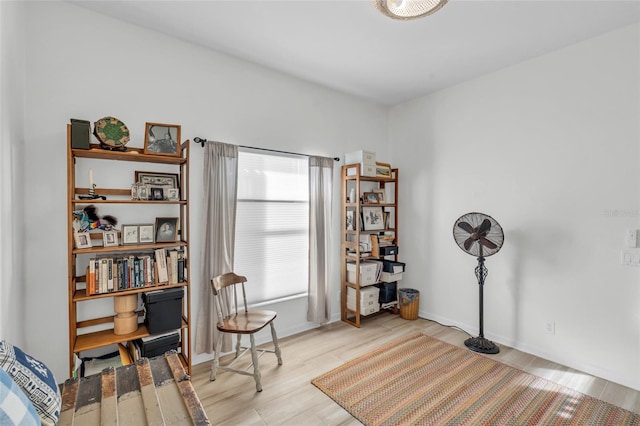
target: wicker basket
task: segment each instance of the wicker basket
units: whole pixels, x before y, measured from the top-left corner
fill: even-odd
[[[406,288],[398,289],[398,296],[400,308],[400,317],[404,319],[411,320],[415,320],[418,318],[419,300],[419,291],[414,289]]]

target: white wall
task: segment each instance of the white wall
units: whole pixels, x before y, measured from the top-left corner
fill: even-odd
[[[25,255],[32,262],[25,270],[28,317],[26,328],[30,351],[49,364],[60,381],[67,377],[67,328],[66,187],[66,125],[72,117],[94,121],[106,115],[116,116],[128,126],[133,137],[130,146],[142,147],[145,121],[181,124],[183,139],[200,137],[238,144],[330,156],[341,156],[345,152],[363,148],[385,152],[387,136],[387,109],[238,60],[60,2],[29,2],[27,6],[27,53],[25,189],[28,196],[24,213],[27,225]],[[192,317],[195,321],[201,284],[199,276],[201,239],[198,230],[201,220],[202,158],[200,146],[193,144],[191,159],[191,219]],[[313,326],[306,322],[305,299],[277,304],[279,334],[283,336]],[[133,181],[133,171],[122,165],[96,165],[94,172],[97,186],[114,187],[113,182],[124,179],[123,188]],[[333,260],[333,295],[339,290],[338,249]],[[342,163],[336,163],[335,190],[339,191],[339,168]],[[136,223],[136,215],[135,211],[124,223]],[[107,302],[97,309],[109,310],[112,306]],[[332,313],[337,318],[339,307],[334,303]],[[195,364],[210,357],[197,356]],[[106,204],[99,212],[109,213]]]
[[[25,13],[24,4],[19,2],[0,2],[0,88],[0,339],[5,339],[20,347],[25,348],[25,290],[23,274],[23,221],[20,213],[24,190],[22,173],[24,134],[24,83],[25,60],[24,56],[25,36],[23,24]]]
[[[421,290],[420,314],[478,333],[478,285],[473,271],[477,260],[461,251],[452,239],[453,221],[466,212],[477,211],[492,215],[505,229],[505,247],[486,261],[489,272],[485,287],[485,336],[497,341],[640,390],[640,285],[638,268],[621,265],[620,256],[625,228],[640,229],[639,143],[640,139],[640,31],[637,24],[392,108],[390,139],[396,145],[392,162],[402,170],[401,200],[402,260],[408,263],[403,285]],[[555,321],[555,335],[545,334],[545,321]]]

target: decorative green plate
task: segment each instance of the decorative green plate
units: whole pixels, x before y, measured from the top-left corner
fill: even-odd
[[[126,150],[125,145],[130,141],[130,134],[126,125],[115,117],[106,116],[100,119],[94,123],[94,134],[100,142],[102,148],[116,150]]]

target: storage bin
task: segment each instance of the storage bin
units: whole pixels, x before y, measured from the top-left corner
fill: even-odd
[[[184,293],[184,288],[173,288],[165,290],[159,290],[143,293],[142,297],[146,313],[145,318],[145,323],[150,334],[163,333],[171,330],[180,329],[182,325],[182,301]]]
[[[349,164],[358,163],[372,165],[375,167],[376,163],[376,153],[372,151],[360,150],[352,152],[345,154],[345,164]]]
[[[403,273],[399,273],[395,274],[388,272],[381,272],[380,277],[380,281],[383,282],[387,283],[394,282],[402,280]]]
[[[378,302],[382,304],[392,302],[397,300],[397,282],[392,282],[388,283],[382,283],[375,286],[379,288],[379,297]]]
[[[380,311],[379,300],[379,289],[375,286],[372,286],[360,289],[360,315],[368,315]],[[356,310],[356,290],[348,286],[347,291],[347,308],[351,310]]]
[[[400,317],[404,319],[411,320],[415,320],[418,318],[419,300],[419,291],[414,289],[408,288],[402,288],[398,290],[398,295],[400,310]]]
[[[145,357],[149,358],[161,355],[171,350],[177,350],[180,339],[180,334],[177,330],[172,332],[164,334],[147,336],[134,341],[135,349],[139,351],[139,357]]]
[[[379,275],[378,273],[381,266],[380,262],[365,262],[360,262],[360,286],[365,286],[372,285],[378,282]],[[351,283],[356,283],[356,264],[348,261],[347,265],[347,281]]]
[[[401,262],[387,260],[383,260],[383,272],[388,272],[394,274],[401,273],[405,271],[405,263]]]
[[[379,252],[381,256],[396,255],[399,251],[397,246],[380,246],[379,248]]]

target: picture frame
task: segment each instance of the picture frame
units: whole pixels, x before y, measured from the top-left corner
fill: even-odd
[[[138,225],[122,225],[122,229],[121,233],[122,237],[122,245],[136,244],[140,243],[139,242],[139,229]]]
[[[178,217],[157,217],[155,223],[156,234],[155,241],[156,243],[161,242],[175,242],[177,238],[178,222]]]
[[[149,199],[150,189],[149,185],[139,184],[138,185],[137,193],[138,195],[138,199],[141,200],[147,200]]]
[[[380,189],[376,189],[372,192],[375,192],[378,196],[378,201],[380,204],[384,204],[386,203],[385,196],[385,192],[383,188],[378,188]]]
[[[155,224],[142,224],[138,226],[138,240],[140,244],[147,243],[155,243]]]
[[[363,228],[365,231],[374,230],[381,230],[385,229],[384,216],[383,208],[378,206],[374,207],[369,206],[363,206],[362,209],[362,218]]]
[[[364,192],[363,195],[364,203],[374,204],[378,204],[379,202],[378,193],[376,192]]]
[[[116,231],[104,231],[103,234],[103,247],[115,247],[119,245],[118,238],[118,232]]]
[[[345,217],[346,223],[346,230],[351,230],[355,231],[356,229],[356,222],[355,211],[353,210],[346,210],[346,219]]]
[[[181,154],[181,145],[180,141],[181,133],[181,126],[173,124],[165,124],[161,123],[147,122],[145,130],[144,149],[144,154],[158,155],[179,157]]]
[[[389,163],[376,162],[376,177],[391,178],[391,167]]]
[[[165,198],[164,191],[163,187],[156,187],[152,186],[151,188],[150,186],[150,199],[156,201],[163,201]]]
[[[136,200],[139,199],[138,194],[138,190],[139,186],[137,182],[131,185],[131,198],[132,200]]]
[[[168,187],[175,188],[179,188],[179,174],[169,173],[150,172],[142,171],[135,171],[135,179],[136,183],[153,186]]]
[[[179,201],[180,198],[179,193],[179,189],[177,188],[168,188],[166,191],[166,196],[167,200],[174,201]]]
[[[90,234],[87,232],[78,232],[74,233],[74,238],[75,244],[77,249],[82,249],[89,248],[93,247]]]

